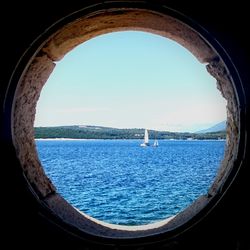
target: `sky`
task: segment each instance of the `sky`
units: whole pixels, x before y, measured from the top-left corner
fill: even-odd
[[[150,33],[135,31],[122,31],[98,36],[80,45],[65,55],[61,61],[56,62],[56,66],[42,90],[36,109],[35,126],[94,125],[121,128],[143,128],[181,132],[194,132],[209,127],[226,119],[226,102],[216,87],[216,81],[206,70],[205,65],[200,63],[188,50],[172,40]]]

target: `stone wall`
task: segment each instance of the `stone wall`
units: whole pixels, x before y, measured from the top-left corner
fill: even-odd
[[[216,179],[213,184],[209,191],[209,194],[213,195],[219,191],[224,183],[232,168],[237,157],[238,152],[239,134],[239,112],[238,108],[237,101],[231,80],[231,76],[230,74],[221,60],[217,59],[212,61],[207,65],[207,69],[210,74],[217,80],[217,87],[221,93],[223,97],[227,100],[227,130],[226,147],[224,157],[216,177]]]

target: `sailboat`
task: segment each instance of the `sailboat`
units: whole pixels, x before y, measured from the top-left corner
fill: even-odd
[[[140,143],[140,146],[145,147],[150,146],[149,142],[149,138],[148,131],[149,130],[145,129],[144,136],[144,141],[141,145]]]
[[[158,140],[156,138],[153,145],[154,147],[158,147],[159,145]]]
[[[160,146],[159,145],[158,140],[156,138],[156,130],[155,133],[155,138],[153,146],[156,147]]]

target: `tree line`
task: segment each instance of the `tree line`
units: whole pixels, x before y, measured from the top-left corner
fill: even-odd
[[[90,126],[84,126],[86,127],[78,126],[60,126],[56,127],[34,127],[34,136],[36,139],[61,138],[84,139],[144,139],[144,129],[121,129],[104,127]],[[201,140],[206,139],[226,139],[226,131],[213,132],[207,133],[199,133],[179,132],[157,131],[153,130],[149,130],[149,135],[150,139],[159,139],[157,140],[166,139],[179,139],[183,140],[192,139],[197,139]]]

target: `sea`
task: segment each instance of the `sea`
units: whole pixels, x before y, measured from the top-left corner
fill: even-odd
[[[159,140],[159,147],[140,147],[141,140],[61,140],[36,140],[37,151],[44,170],[57,189],[58,193],[72,205],[91,217],[113,224],[124,225],[145,225],[163,220],[179,213],[192,203],[201,195],[206,194],[216,175],[225,150],[225,140]]]

